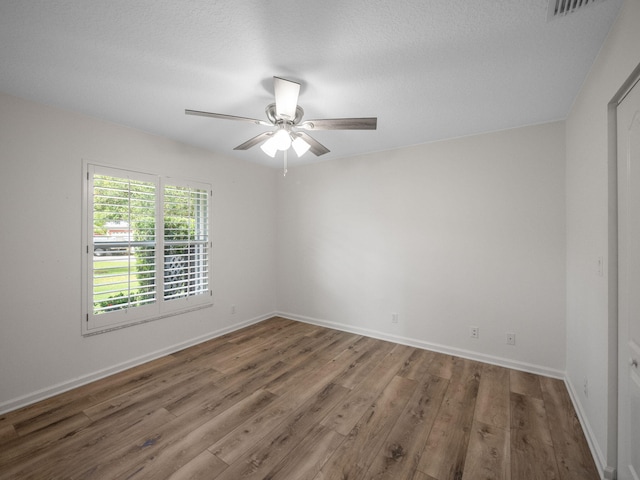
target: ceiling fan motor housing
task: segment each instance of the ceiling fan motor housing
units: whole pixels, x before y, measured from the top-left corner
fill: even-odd
[[[296,113],[292,122],[290,119],[281,118],[276,112],[276,103],[271,103],[266,107],[265,112],[267,117],[269,121],[275,125],[282,123],[288,123],[292,125],[297,125],[301,120],[304,114],[304,110],[299,106],[296,107]]]

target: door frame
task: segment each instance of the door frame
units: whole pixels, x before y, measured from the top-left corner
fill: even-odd
[[[634,70],[612,98],[608,105],[608,237],[608,333],[609,364],[608,369],[608,402],[609,406],[607,420],[609,441],[607,451],[607,466],[604,473],[606,479],[615,479],[618,465],[618,429],[619,413],[618,404],[619,400],[620,350],[621,333],[619,327],[619,256],[619,231],[618,180],[619,170],[618,165],[624,166],[623,161],[619,162],[618,143],[617,108],[634,86],[640,83],[640,63]]]

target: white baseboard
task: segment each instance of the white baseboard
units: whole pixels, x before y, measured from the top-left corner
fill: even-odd
[[[6,401],[0,404],[0,414],[15,410],[31,404],[54,396],[128,369],[212,339],[268,319],[276,315],[276,313],[269,313],[203,335],[150,353],[92,373],[53,385],[17,398]]]
[[[607,465],[606,457],[595,440],[595,436],[583,408],[576,390],[569,378],[565,376],[564,381],[568,391],[575,410],[589,446],[590,450],[602,479],[607,480],[614,480],[616,477],[615,468]]]
[[[396,335],[341,323],[318,319],[310,317],[280,311],[275,314],[281,317],[356,334],[388,341],[423,349],[456,356],[491,364],[554,378],[561,379],[565,379],[565,372],[558,370],[505,358],[488,355],[475,352]]]

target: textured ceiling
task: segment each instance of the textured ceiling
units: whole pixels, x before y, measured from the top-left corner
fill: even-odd
[[[264,108],[273,101],[273,74],[302,83],[299,105],[306,111],[303,119],[378,116],[378,131],[324,131],[311,134],[332,151],[318,159],[330,159],[565,118],[617,14],[622,0],[606,0],[547,23],[547,0],[332,0],[315,2],[300,0],[108,0],[0,0],[0,91],[76,111],[192,144],[229,156],[279,167],[282,158],[270,159],[257,146],[248,151],[233,151],[234,147],[268,128],[251,124],[184,115],[184,108],[265,119]],[[318,161],[310,152],[301,159],[289,156],[290,164]]]

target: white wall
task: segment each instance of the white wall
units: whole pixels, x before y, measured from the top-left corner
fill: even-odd
[[[278,310],[287,316],[459,354],[562,377],[565,365],[565,174],[564,123],[557,122],[292,168],[278,184]],[[517,346],[506,346],[505,333],[517,333]],[[480,339],[469,338],[469,326],[480,327]],[[391,312],[399,313],[399,324],[391,324]]]
[[[567,377],[578,409],[584,420],[599,463],[602,468],[616,465],[616,360],[617,330],[615,284],[615,204],[610,197],[615,195],[615,183],[611,184],[610,179],[615,177],[615,158],[609,155],[610,136],[608,122],[608,104],[640,61],[640,1],[627,0],[576,101],[566,124],[567,177]],[[603,257],[605,264],[604,276],[597,274],[597,257]],[[588,380],[588,397],[583,393],[584,378]]]
[[[124,127],[0,94],[0,306],[0,411],[7,410],[102,374],[145,360],[173,348],[264,317],[275,310],[275,170],[215,156],[211,153]],[[91,337],[81,337],[81,243],[82,159],[165,175],[195,179],[213,184],[213,285],[215,305],[211,308]],[[237,304],[237,314],[230,315],[230,304]]]

